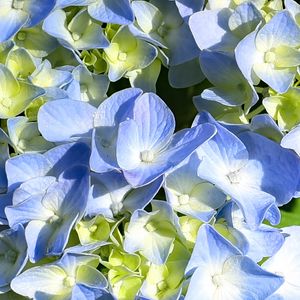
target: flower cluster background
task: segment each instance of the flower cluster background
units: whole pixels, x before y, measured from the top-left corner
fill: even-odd
[[[300,300],[300,201],[300,131],[300,5],[294,0],[72,0],[0,0],[0,300],[36,299],[44,300]]]

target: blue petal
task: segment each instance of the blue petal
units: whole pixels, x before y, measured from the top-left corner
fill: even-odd
[[[35,177],[44,176],[52,167],[50,163],[46,158],[46,157],[40,154],[24,154],[12,158],[7,161],[6,166],[6,170],[8,181],[8,190],[11,191],[15,189],[23,182]]]
[[[54,176],[58,177],[61,173],[67,169],[77,165],[82,165],[89,166],[90,150],[89,146],[83,143],[71,143],[69,144],[61,145],[54,148],[46,152],[44,155],[51,165],[51,170],[46,174],[50,176]]]
[[[259,83],[260,79],[254,73],[252,69],[257,57],[258,53],[255,41],[258,29],[254,31],[246,36],[243,40],[241,40],[235,49],[235,57],[238,65],[241,71],[247,80],[251,83],[255,85]]]
[[[56,1],[57,0],[49,0],[45,1],[41,0],[35,1],[37,0],[28,0],[26,4],[25,10],[29,13],[29,19],[27,23],[26,22],[26,27],[32,27],[36,25],[42,21],[51,12],[55,5]]]
[[[197,84],[201,82],[205,79],[205,77],[201,70],[198,57],[197,58],[175,66],[170,67],[169,70],[168,77],[170,85],[175,88],[184,88],[192,86]]]
[[[115,93],[100,104],[94,119],[94,124],[95,128],[93,133],[92,144],[92,152],[90,162],[91,169],[96,172],[100,173],[110,171],[118,167],[115,153],[116,139],[119,123],[132,115],[131,111],[135,101],[142,94],[142,90],[134,88],[129,88]]]
[[[12,9],[11,8],[7,11],[5,11],[5,7],[4,6],[3,11],[0,12],[0,28],[1,34],[0,39],[0,43],[7,41],[15,35],[27,21],[29,16],[24,11]]]
[[[128,0],[97,0],[97,1],[88,6],[88,11],[91,16],[95,19],[104,23],[111,23],[123,25],[127,25],[133,22],[134,18],[130,3]]]
[[[189,262],[186,268],[185,273],[189,275],[197,268],[204,265],[216,264],[223,264],[225,260],[234,255],[241,255],[240,251],[221,235],[210,225],[204,224],[199,229],[195,245]]]
[[[159,153],[152,163],[144,163],[140,162],[135,169],[123,169],[124,175],[128,182],[135,187],[144,185],[149,183],[180,163],[194,151],[203,143],[212,137],[215,133],[215,127],[208,124],[204,124],[193,128],[180,131],[175,134],[166,149],[165,149]],[[136,154],[134,157],[130,158],[132,163],[140,159],[140,155],[137,156],[138,152],[136,150]],[[123,147],[123,152],[127,149]],[[126,163],[124,158],[124,167]],[[118,142],[118,148],[120,145]]]
[[[55,101],[51,101],[43,105],[40,109],[38,115],[38,122],[39,130],[46,140],[54,142],[70,142],[83,139],[88,140],[91,138],[93,126],[93,119],[96,109],[90,104],[85,102],[65,99]]]
[[[217,101],[224,105],[233,106],[237,106],[246,103],[248,107],[254,105],[258,100],[258,95],[246,80],[239,69],[235,59],[232,55],[220,52],[202,51],[200,57],[200,63],[202,71],[207,78],[217,89],[213,90],[217,94],[219,92],[221,99],[209,97],[208,99]],[[205,90],[201,95],[204,98],[206,98]]]
[[[246,146],[249,153],[249,159],[252,160],[259,161],[263,169],[264,176],[261,183],[261,189],[266,192],[272,195],[276,198],[276,203],[280,206],[289,202],[294,195],[297,189],[297,185],[300,177],[300,159],[288,150],[285,149],[276,143],[266,138],[255,133],[246,132],[239,135],[239,136]]]
[[[204,5],[204,1],[202,0],[198,1],[188,0],[176,0],[175,2],[180,14],[186,22],[190,16],[195,13],[202,10]]]
[[[230,30],[228,26],[228,22],[229,18],[232,13],[230,9],[226,8],[219,10],[206,10],[198,12],[192,15],[189,20],[189,25],[192,33],[198,46],[201,50],[206,49],[217,50],[230,51],[234,49],[238,42],[238,38],[233,35]],[[213,34],[207,34],[207,32],[213,32]]]

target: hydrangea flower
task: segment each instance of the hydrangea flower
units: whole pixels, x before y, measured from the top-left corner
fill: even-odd
[[[92,19],[90,17],[86,9],[81,10],[74,16],[72,20],[68,22],[67,16],[66,12],[60,9],[56,9],[46,18],[43,24],[43,30],[53,37],[57,38],[60,43],[66,48],[74,51],[87,49],[94,48],[103,48],[108,47],[109,43],[103,33],[101,25],[100,25]]]
[[[216,122],[207,114],[203,113],[195,122],[195,124],[204,123],[210,120],[217,128],[218,132],[213,138],[198,148],[197,153],[201,161],[198,170],[198,175],[202,178],[214,184],[230,196],[238,205],[242,211],[248,225],[253,229],[259,225],[265,217],[267,211],[275,204],[282,205],[290,201],[296,192],[299,179],[299,168],[295,168],[300,162],[297,157],[277,144],[257,134],[250,132],[243,132],[237,137]],[[273,151],[271,157],[265,152],[266,146]],[[285,166],[280,164],[281,159],[285,161]],[[274,176],[276,173],[281,175]],[[284,178],[280,177],[285,174]],[[206,170],[210,170],[209,174]]]
[[[127,72],[132,71],[138,69],[143,69],[149,66],[154,60],[157,56],[157,49],[152,45],[133,36],[127,27],[121,27],[113,37],[109,46],[110,47],[105,48],[105,53],[104,58],[108,65],[108,75],[109,79],[113,82],[118,80]]]
[[[170,253],[176,237],[180,230],[177,217],[167,203],[162,201],[152,201],[153,211],[149,213],[143,210],[137,210],[133,213],[125,233],[124,248],[126,252],[133,253],[138,251],[151,262],[157,265],[160,265],[165,263]]]
[[[196,153],[195,153],[166,175],[164,188],[166,193],[167,200],[175,211],[191,216],[205,222],[209,222],[216,212],[216,210],[224,204],[226,200],[226,195],[224,194],[212,184],[205,181],[198,177],[197,172],[200,161]]]
[[[11,286],[14,291],[26,297],[38,299],[59,297],[59,298],[64,300],[71,299],[78,299],[78,297],[84,297],[82,299],[89,297],[92,299],[98,298],[113,299],[105,290],[107,286],[107,281],[101,272],[96,269],[96,268],[99,263],[99,257],[96,255],[89,254],[65,253],[61,259],[54,263],[44,265],[31,268],[22,273],[12,281]],[[36,284],[31,284],[33,279]]]
[[[215,128],[208,124],[197,126],[193,128],[180,131],[173,135],[175,127],[174,117],[172,113],[160,98],[151,93],[147,93],[136,100],[133,110],[133,115],[132,119],[129,118],[120,124],[118,134],[116,152],[117,161],[124,174],[127,181],[134,187],[141,186],[149,183],[178,164],[188,156],[200,145],[212,137],[215,133]]]
[[[297,49],[300,44],[300,29],[288,11],[284,10],[276,14],[270,21],[260,29],[255,30],[245,37],[238,45],[235,50],[235,54],[237,63],[243,74],[249,81],[255,84],[262,80],[278,93],[285,93],[289,88],[293,82],[297,71],[297,67],[300,63],[300,55]]]
[[[199,290],[201,290],[201,297],[208,300],[227,299],[265,299],[276,291],[284,282],[283,278],[274,274],[267,272],[262,269],[248,257],[242,255],[240,251],[220,235],[209,225],[202,225],[199,231],[196,244],[186,270],[187,275],[192,275],[186,297],[187,300],[199,299]],[[264,284],[261,285],[262,279]]]
[[[163,182],[163,178],[161,177],[147,185],[137,188],[132,188],[125,179],[122,173],[115,171],[108,172],[97,174],[98,173],[92,174],[90,191],[86,211],[86,216],[92,216],[101,215],[112,219],[117,216],[128,211],[132,213],[137,209],[143,209],[154,197],[160,188]]]
[[[221,233],[218,226],[219,222],[223,225],[225,220],[228,227],[229,238],[232,243],[243,252],[243,254],[251,258],[253,261],[258,262],[265,257],[270,257],[274,255],[280,248],[284,242],[284,236],[279,229],[272,227],[268,225],[262,224],[255,230],[251,230],[245,221],[242,213],[240,209],[232,202],[230,202],[220,211],[217,217],[217,222],[214,227]],[[241,237],[240,232],[242,235]]]
[[[243,3],[236,7],[234,11],[221,5],[223,7],[209,10],[205,10],[194,13],[189,20],[189,25],[192,33],[198,46],[201,50],[206,49],[217,51],[224,51],[232,52],[241,39],[254,30],[263,20],[261,13],[252,2]],[[208,36],[207,32],[214,32]]]
[[[12,201],[14,205],[5,207],[5,212],[10,226],[13,227],[19,224],[27,224],[25,231],[26,238],[30,260],[34,262],[38,261],[46,256],[61,255],[68,241],[70,232],[74,225],[82,216],[84,212],[88,195],[88,171],[86,167],[76,166],[63,172],[56,181],[55,177],[47,176],[28,180],[15,190]]]
[[[1,107],[0,117],[6,119],[17,115],[23,112],[30,103],[36,98],[44,94],[44,90],[38,87],[28,83],[22,81],[18,81],[11,72],[8,68],[1,64],[0,65],[0,79],[1,83],[0,90],[0,109]]]
[[[54,146],[53,143],[46,141],[40,134],[38,130],[38,126],[36,122],[29,122],[28,118],[20,116],[21,117],[17,117],[8,119],[7,124],[9,136],[13,145],[17,153],[32,152],[44,152],[50,149]]]

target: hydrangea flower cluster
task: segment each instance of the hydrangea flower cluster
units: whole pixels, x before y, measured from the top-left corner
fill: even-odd
[[[299,219],[300,177],[300,5],[293,0],[49,0],[1,0],[0,8],[0,299],[79,300],[300,300],[300,223]],[[172,100],[162,100],[170,91]]]

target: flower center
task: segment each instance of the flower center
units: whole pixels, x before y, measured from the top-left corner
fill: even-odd
[[[140,153],[140,158],[142,162],[149,163],[153,161],[154,157],[154,155],[153,151],[149,150],[145,150]]]
[[[276,55],[275,53],[271,51],[267,51],[264,56],[264,59],[266,63],[274,64],[274,63],[276,59]]]
[[[26,38],[27,34],[26,33],[21,31],[21,32],[18,33],[17,36],[16,36],[19,41],[24,41]]]
[[[180,205],[185,205],[189,203],[190,198],[188,194],[182,194],[184,195],[180,195],[178,198],[178,201]]]
[[[74,32],[72,33],[72,37],[74,41],[78,41],[81,37],[81,34]]]
[[[95,233],[97,231],[98,227],[98,226],[94,224],[95,225],[93,225],[89,227],[89,231],[92,233]]]
[[[52,224],[59,221],[60,219],[60,217],[58,215],[54,214],[48,219],[48,223],[51,224]]]
[[[72,287],[76,284],[76,280],[75,278],[71,276],[67,276],[64,280],[63,282],[64,286],[71,288]]]
[[[163,280],[159,282],[158,281],[157,285],[156,285],[158,290],[161,291],[166,290],[168,286],[168,285],[165,280]]]
[[[214,285],[218,287],[222,285],[224,281],[223,275],[221,274],[217,274],[212,276],[212,281]]]
[[[157,227],[155,223],[151,221],[149,222],[145,225],[145,227],[148,232],[153,232],[157,230]]]
[[[118,55],[118,60],[124,62],[126,61],[127,57],[127,53],[123,52],[120,52]]]
[[[238,172],[239,171],[235,171],[231,172],[226,175],[231,184],[237,184],[239,183]]]

